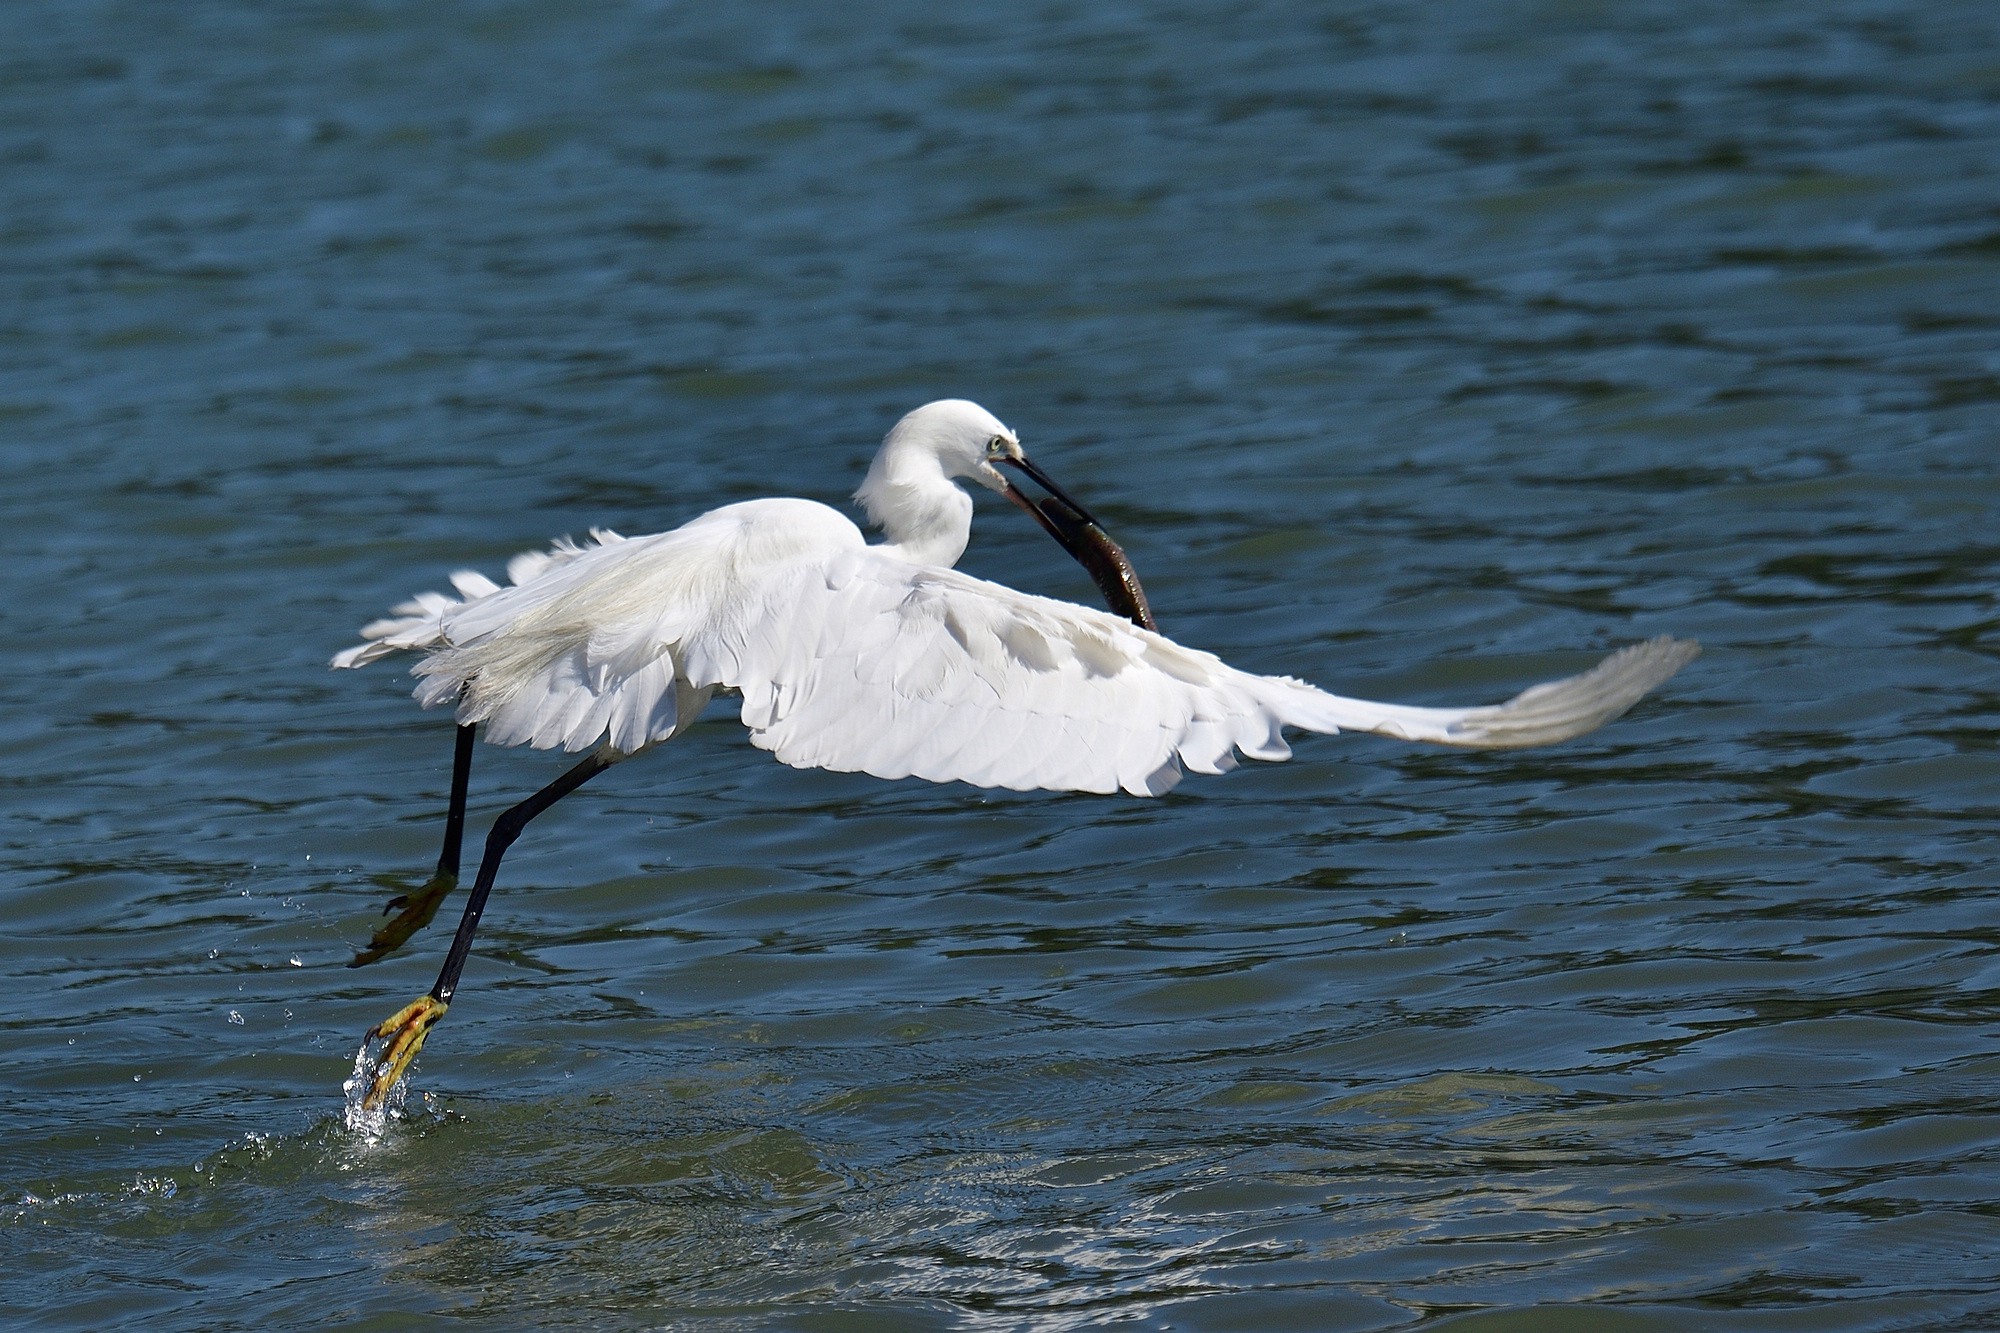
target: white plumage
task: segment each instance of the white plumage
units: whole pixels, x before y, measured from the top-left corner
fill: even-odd
[[[871,547],[853,522],[824,504],[773,498],[720,507],[668,533],[629,539],[601,530],[586,547],[567,542],[513,559],[506,588],[472,572],[452,575],[458,598],[427,592],[361,631],[366,641],[335,656],[332,666],[355,667],[399,650],[424,650],[416,696],[425,707],[455,703],[460,724],[485,723],[488,742],[580,751],[601,745],[628,755],[684,730],[718,690],[738,690],[751,741],[789,765],[992,786],[1159,795],[1188,772],[1224,773],[1238,754],[1275,761],[1290,755],[1282,730],[1360,731],[1468,748],[1542,745],[1584,733],[1621,713],[1700,650],[1668,637],[1629,646],[1582,675],[1531,688],[1502,706],[1424,709],[1338,697],[1291,678],[1251,675],[1106,612],[1023,593],[951,570],[970,536],[971,502],[956,479],[1004,488],[991,463],[1021,457],[1016,437],[977,405],[951,399],[913,411],[889,435],[857,497],[887,536]]]

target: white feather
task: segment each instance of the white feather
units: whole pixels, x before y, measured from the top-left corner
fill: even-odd
[[[601,745],[628,755],[690,726],[715,690],[739,690],[751,742],[789,765],[991,786],[1160,795],[1188,772],[1226,773],[1240,754],[1265,761],[1288,758],[1285,727],[1325,733],[1350,730],[1475,749],[1543,745],[1582,734],[1620,714],[1700,651],[1695,644],[1663,637],[1620,650],[1583,675],[1533,687],[1500,706],[1425,709],[1339,697],[1290,678],[1252,675],[1102,611],[1023,593],[950,570],[968,540],[971,504],[953,478],[980,479],[986,441],[1013,436],[975,405],[953,401],[918,409],[892,431],[858,496],[885,529],[886,544],[868,548],[855,524],[826,506],[791,498],[753,501],[712,511],[671,532],[628,540],[608,531],[512,559],[507,588],[471,571],[451,575],[460,600],[427,592],[361,631],[365,642],[335,655],[334,667],[355,667],[399,650],[424,650],[415,697],[427,707],[455,703],[460,724],[485,723],[489,742],[578,751]]]

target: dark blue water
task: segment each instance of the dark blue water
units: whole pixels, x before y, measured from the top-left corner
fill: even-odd
[[[900,1328],[1983,1328],[2000,1321],[2000,878],[2000,467],[2000,16],[1979,3],[1022,6],[16,3],[0,37],[0,1314],[32,1328],[407,1326],[430,1314],[493,1327]],[[1400,702],[1484,703],[1657,632],[1701,638],[1707,654],[1622,722],[1555,750],[1481,756],[1340,736],[1158,800],[1002,793],[787,770],[748,746],[727,708],[545,815],[509,858],[461,992],[418,1065],[408,1115],[374,1144],[344,1128],[340,1087],[363,1029],[431,984],[445,927],[368,971],[344,968],[387,897],[422,881],[435,854],[452,742],[391,664],[332,676],[324,659],[404,595],[594,523],[644,533],[761,493],[842,502],[897,415],[946,394],[980,399],[1125,543],[1167,633],[1252,669]],[[1090,582],[1020,516],[984,497],[966,569],[1086,601]],[[486,749],[473,773],[473,834],[566,761]]]

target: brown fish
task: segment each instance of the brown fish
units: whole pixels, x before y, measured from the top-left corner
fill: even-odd
[[[1037,504],[1010,483],[1006,497],[1036,519],[1052,538],[1091,574],[1110,610],[1149,630],[1158,632],[1143,587],[1127,555],[1092,516],[1050,481],[1040,468],[1023,461],[1006,460],[1007,465],[1020,469],[1051,494]]]

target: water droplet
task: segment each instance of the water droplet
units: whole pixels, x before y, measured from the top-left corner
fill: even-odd
[[[244,1025],[245,1020],[239,1011],[233,1009],[228,1012],[228,1021],[233,1025]]]
[[[289,964],[295,967],[303,967],[303,962],[301,956],[295,953],[289,957]]]
[[[132,1079],[135,1083],[141,1081],[141,1075],[135,1074]]]

